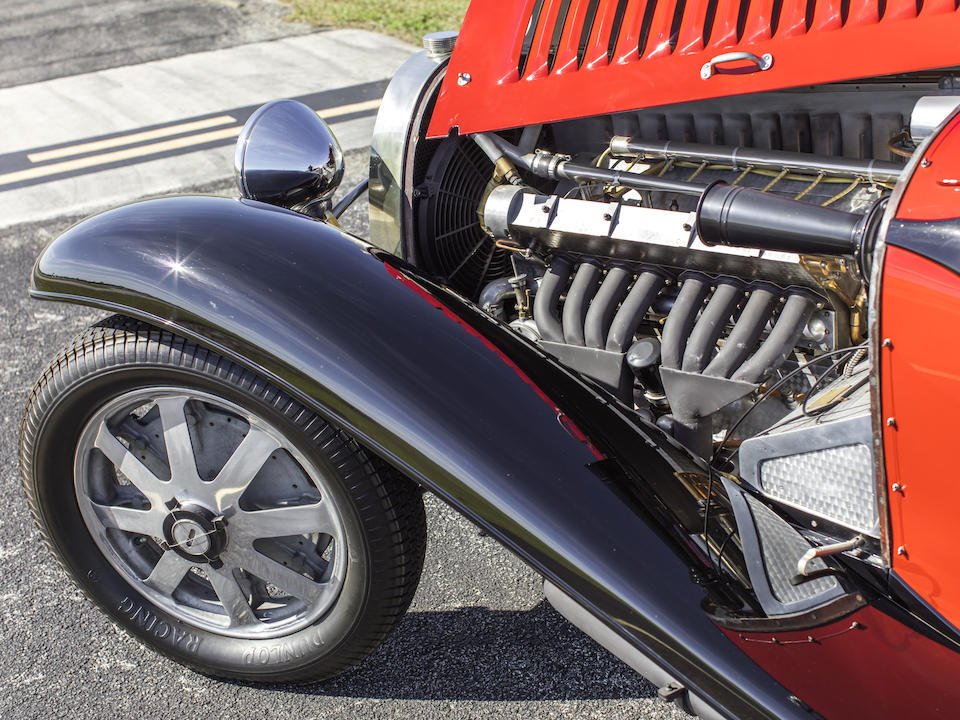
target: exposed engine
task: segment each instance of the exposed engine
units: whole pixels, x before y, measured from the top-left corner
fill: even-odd
[[[937,125],[929,109],[952,104],[921,97],[932,89],[919,81],[915,85],[819,88],[814,92],[774,93],[747,98],[751,112],[734,111],[730,98],[653,111],[439,141],[417,171],[418,261],[564,364],[593,381],[703,459],[718,477],[734,477],[791,515],[823,554],[853,550],[868,559],[881,555],[869,395],[868,311],[874,244],[885,204],[915,146],[910,130]],[[811,581],[823,567],[819,558],[807,558],[802,566],[767,569],[752,584],[771,587],[767,612],[781,614],[807,597],[821,603],[836,583]],[[730,517],[749,513],[760,527],[763,510],[730,486]],[[801,588],[790,583],[809,574]]]
[[[732,448],[799,409],[812,391],[837,375],[838,352],[864,342],[873,238],[884,204],[912,150],[907,118],[923,90],[894,92],[880,86],[856,96],[862,107],[855,112],[843,106],[856,94],[841,88],[815,93],[774,93],[752,98],[753,112],[731,112],[729,99],[657,111],[441,141],[419,185],[420,260],[499,319],[507,322],[567,366],[597,382],[707,460],[722,443]],[[763,396],[764,402],[738,422]]]

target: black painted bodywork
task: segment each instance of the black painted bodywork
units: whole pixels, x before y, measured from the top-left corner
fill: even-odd
[[[915,221],[894,219],[889,224],[885,239],[888,244],[903,248],[935,262],[955,272],[960,274],[960,219],[929,221]]]
[[[87,304],[127,314],[195,339],[266,376],[356,435],[377,452],[476,522],[727,717],[798,718],[811,716],[789,700],[789,693],[720,633],[711,612],[733,612],[749,604],[750,591],[732,578],[711,578],[710,566],[693,537],[703,523],[695,494],[681,478],[698,476],[703,469],[669,438],[460,297],[424,278],[402,261],[305,216],[252,201],[185,196],[141,202],[96,216],[72,228],[48,247],[37,263],[31,291],[35,297]]]

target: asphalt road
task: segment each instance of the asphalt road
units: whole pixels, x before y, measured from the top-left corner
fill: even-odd
[[[309,26],[283,21],[288,11],[281,3],[269,0],[149,0],[32,0],[0,0],[0,57],[17,61],[0,63],[0,88],[109,68],[287,36],[312,31]]]
[[[436,499],[428,497],[430,540],[425,573],[411,610],[389,641],[359,669],[327,683],[294,687],[257,687],[208,679],[164,660],[116,628],[79,593],[43,548],[21,495],[17,470],[17,427],[23,403],[34,380],[62,344],[101,315],[85,309],[30,301],[25,291],[31,265],[42,246],[75,221],[67,218],[40,226],[22,226],[0,233],[0,365],[4,378],[0,394],[3,430],[0,434],[0,490],[8,502],[0,522],[0,718],[97,717],[179,718],[200,717],[288,718],[599,718],[681,718],[686,716],[657,698],[654,689],[559,616],[543,599],[538,576]],[[347,218],[351,230],[363,235],[365,210],[360,204]],[[364,152],[348,155],[353,180],[366,169]],[[200,190],[231,194],[227,183]]]
[[[660,701],[651,686],[561,618],[543,600],[539,578],[506,551],[428,495],[429,547],[423,580],[410,612],[387,643],[358,669],[322,685],[258,687],[209,679],[164,660],[113,626],[75,588],[43,547],[20,492],[17,462],[18,422],[32,383],[60,347],[101,314],[81,308],[32,302],[25,293],[30,269],[41,247],[79,218],[61,218],[38,225],[23,225],[0,231],[0,458],[0,489],[8,507],[0,516],[0,717],[5,718],[268,718],[418,718],[614,718],[679,720],[687,716]],[[1,87],[305,32],[306,28],[282,23],[283,7],[267,0],[187,2],[180,0],[43,0],[28,3],[0,0],[0,56],[18,60],[0,67]],[[359,203],[346,220],[351,230],[364,235],[366,209]],[[350,183],[366,171],[366,153],[349,153]],[[230,182],[191,190],[232,194]]]

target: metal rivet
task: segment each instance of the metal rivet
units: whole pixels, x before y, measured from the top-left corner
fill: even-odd
[[[612,221],[613,217],[611,213],[604,213],[603,216],[603,220],[608,222]]]
[[[894,483],[891,487],[892,491],[898,493],[902,492],[903,490],[903,486],[899,483]]]
[[[893,348],[893,343],[891,339],[890,338],[886,338],[882,341],[882,345],[884,348],[891,349]]]
[[[932,161],[928,158],[924,158],[920,163],[921,167],[926,168],[930,167],[932,165]]]
[[[897,425],[896,421],[894,417],[888,417],[886,420],[886,426],[895,428]]]
[[[897,555],[900,556],[905,556],[907,555],[907,551],[905,547],[905,546],[902,545],[897,548]]]
[[[811,520],[811,522],[810,524],[812,528],[814,528],[818,527],[818,522],[815,520]]]
[[[468,73],[462,72],[458,74],[458,79],[457,81],[459,86],[463,87],[467,85],[472,81],[472,76]]]
[[[549,205],[543,205],[542,208],[542,212],[546,214],[550,213],[551,209]]]

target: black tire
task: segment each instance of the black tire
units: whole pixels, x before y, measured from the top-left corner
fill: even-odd
[[[419,489],[346,435],[258,376],[195,343],[117,315],[89,329],[61,353],[40,378],[29,399],[21,425],[20,464],[23,484],[32,513],[53,555],[85,593],[119,626],[162,654],[203,674],[258,682],[301,682],[329,678],[355,665],[381,644],[407,609],[420,579],[426,542],[424,509]],[[341,588],[330,610],[310,625],[273,638],[232,637],[196,625],[159,605],[108,560],[83,519],[74,482],[74,456],[83,428],[99,407],[127,392],[157,386],[184,388],[221,398],[264,419],[322,471],[342,523],[348,557]],[[161,541],[161,553],[170,551]]]

